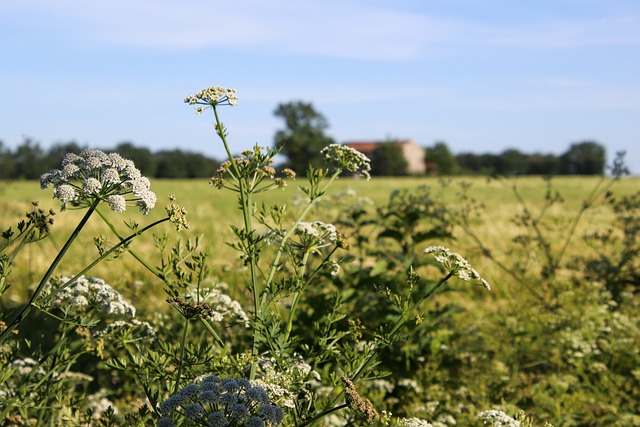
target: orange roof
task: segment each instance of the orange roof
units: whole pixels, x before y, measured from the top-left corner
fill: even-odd
[[[373,152],[379,145],[390,142],[394,142],[397,144],[405,144],[411,141],[409,140],[399,140],[395,141],[354,141],[346,142],[345,145],[355,149],[365,154]]]

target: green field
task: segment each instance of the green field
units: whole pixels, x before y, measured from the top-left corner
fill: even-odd
[[[343,178],[337,181],[330,190],[327,197],[353,192],[359,197],[367,197],[376,207],[386,204],[392,191],[399,189],[410,189],[425,185],[431,187],[431,194],[455,210],[460,205],[461,183],[471,184],[470,196],[484,204],[483,216],[475,221],[474,229],[487,245],[507,254],[510,240],[517,232],[510,220],[523,208],[511,188],[515,187],[531,209],[539,209],[544,203],[547,182],[540,177],[525,177],[506,180],[488,180],[484,177],[460,177],[443,180],[433,177],[411,178],[374,178],[370,180]],[[179,203],[187,208],[191,229],[176,235],[169,224],[155,233],[169,232],[172,239],[192,239],[203,234],[205,245],[211,249],[214,264],[225,270],[237,261],[237,254],[224,244],[233,237],[228,224],[240,225],[241,219],[235,194],[210,187],[205,180],[155,180],[151,186],[158,196],[156,208],[147,216],[143,216],[133,207],[121,214],[115,214],[103,208],[104,213],[120,226],[123,221],[134,220],[143,225],[163,216],[169,195],[176,195]],[[26,287],[17,284],[29,284],[50,262],[82,216],[82,212],[68,210],[56,215],[51,238],[29,248],[26,260],[14,270],[13,279],[17,283],[13,290],[26,297]],[[37,182],[2,182],[0,188],[0,218],[3,229],[15,224],[30,207],[30,201],[39,201],[41,208],[59,210],[60,202],[52,198],[52,189],[41,190]],[[602,179],[595,177],[562,177],[553,179],[553,189],[562,195],[564,202],[550,212],[556,222],[569,221]],[[97,253],[92,247],[93,237],[110,232],[96,215],[88,225],[81,242],[67,258],[60,271],[71,272],[86,265]],[[121,261],[99,265],[93,274],[125,288],[140,280],[151,280],[140,265],[129,263],[126,257]],[[579,235],[589,230],[607,227],[612,217],[610,210],[601,203],[588,211],[579,224],[579,232],[571,249],[580,254],[585,248],[580,244]],[[286,189],[268,193],[269,203],[295,204],[295,200],[304,196],[298,187],[305,182],[290,181]],[[617,181],[612,187],[619,196],[633,194],[640,186],[640,178],[630,178]],[[134,248],[154,260],[157,251],[153,248],[151,238],[134,244]],[[456,231],[456,242],[449,244],[462,253],[471,243],[461,231]],[[494,281],[503,281],[497,272],[491,275]],[[335,212],[320,212],[330,216],[319,219],[328,220]],[[599,185],[609,185],[608,179]],[[116,263],[118,267],[114,270],[111,265]],[[350,197],[342,198],[349,203]]]
[[[433,426],[482,425],[475,417],[482,410],[499,409],[514,416],[521,408],[535,420],[532,425],[579,426],[640,426],[640,309],[638,273],[640,266],[640,206],[638,202],[639,178],[561,177],[549,181],[536,177],[489,180],[483,177],[456,177],[443,180],[433,177],[357,179],[339,178],[306,218],[335,224],[351,248],[335,252],[345,260],[339,275],[312,274],[299,305],[299,317],[288,327],[293,339],[281,348],[267,338],[263,353],[286,365],[284,354],[301,354],[323,380],[286,383],[297,390],[298,403],[310,392],[318,406],[287,410],[286,425],[300,425],[299,415],[325,411],[341,395],[323,394],[323,387],[341,387],[338,372],[359,372],[353,360],[363,360],[362,341],[377,342],[378,332],[403,319],[406,334],[380,353],[380,365],[358,381],[358,392],[372,401],[377,410],[430,421]],[[104,279],[136,306],[140,317],[165,334],[154,341],[130,341],[122,347],[81,335],[69,348],[84,348],[83,357],[64,366],[91,376],[90,384],[68,386],[48,378],[52,398],[42,408],[34,406],[33,413],[48,413],[49,407],[84,408],[96,396],[106,397],[124,415],[144,406],[158,408],[141,389],[146,380],[162,402],[172,392],[183,320],[166,302],[165,284],[127,252],[98,265],[86,275]],[[168,234],[166,255],[177,240],[202,238],[200,249],[209,252],[207,286],[223,282],[222,289],[250,313],[250,270],[227,243],[236,240],[230,226],[243,226],[236,194],[210,187],[206,181],[161,181],[153,181],[150,188],[158,194],[157,207],[146,217],[131,207],[119,214],[100,209],[124,236],[129,232],[123,221],[136,221],[142,226],[165,216],[164,206],[172,193],[187,210],[191,228],[178,234],[169,222],[153,230],[154,235]],[[7,280],[11,287],[0,299],[0,306],[6,322],[10,308],[23,304],[86,210],[57,212],[49,238],[26,246],[17,257]],[[245,375],[243,357],[249,357],[247,332],[236,324],[216,329],[224,344],[216,348],[206,330],[192,321],[183,378],[193,380],[208,373]],[[428,246],[442,246],[463,255],[492,286],[492,292],[455,279],[409,315],[389,306],[393,294],[410,305],[441,278],[441,268],[422,250]],[[59,211],[60,201],[52,199],[52,189],[40,190],[38,182],[1,182],[0,187],[0,218],[3,230],[15,226],[36,199],[42,209]],[[103,235],[107,247],[119,241],[97,214],[93,216],[54,274],[73,275],[99,255],[93,239]],[[268,192],[254,203],[287,204],[286,228],[306,204],[301,180],[289,181],[287,189]],[[6,346],[0,354],[6,366],[28,354],[25,338],[36,340],[54,325],[36,315],[21,325],[15,353]],[[129,249],[153,267],[160,266],[161,257],[149,233],[135,240]],[[13,373],[0,382],[0,400],[11,386],[26,394],[13,396],[15,403],[36,395],[25,380],[17,381]],[[299,300],[284,291],[273,313],[284,316]],[[283,262],[278,274],[305,277],[304,268]],[[337,412],[336,425],[361,424],[359,416]],[[340,317],[329,321],[335,294],[341,297]],[[0,409],[10,422],[35,416]],[[316,343],[321,330],[346,336]],[[289,333],[284,325],[274,322],[274,338]],[[406,281],[409,263],[422,278]],[[140,417],[154,426],[160,411]],[[318,264],[319,250],[309,256],[309,268]],[[275,256],[273,250],[265,246],[260,260]],[[80,400],[74,401],[63,390],[75,390]],[[83,419],[71,408],[67,419]],[[58,341],[65,337],[62,326],[54,335]],[[391,198],[396,190],[405,190],[403,198]],[[253,220],[259,235],[267,230]],[[421,239],[427,230],[438,237]],[[111,425],[144,425],[119,421]]]

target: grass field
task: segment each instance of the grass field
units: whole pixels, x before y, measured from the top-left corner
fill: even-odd
[[[640,302],[638,298],[638,229],[640,205],[631,197],[626,205],[611,201],[639,194],[640,178],[558,177],[549,182],[538,176],[495,180],[478,177],[433,178],[374,178],[369,181],[341,177],[305,219],[335,223],[346,235],[354,259],[335,278],[327,273],[310,279],[295,322],[286,327],[276,321],[268,354],[277,358],[289,351],[313,353],[322,382],[287,383],[312,394],[322,405],[337,404],[336,396],[321,389],[342,390],[337,370],[360,373],[354,360],[364,360],[359,346],[364,336],[380,345],[376,334],[397,320],[401,304],[393,310],[377,288],[408,296],[406,307],[441,277],[440,267],[421,252],[426,246],[443,245],[463,255],[492,285],[492,291],[454,279],[417,313],[404,313],[408,334],[380,354],[380,368],[358,384],[358,390],[372,400],[378,410],[431,421],[433,426],[478,425],[477,412],[495,407],[513,414],[522,408],[537,419],[536,426],[548,421],[557,426],[640,426],[640,370]],[[70,359],[64,369],[78,370],[94,378],[87,388],[48,381],[70,413],[86,404],[85,395],[107,397],[123,414],[145,404],[156,408],[156,415],[146,414],[147,423],[160,417],[157,401],[150,403],[148,390],[156,390],[161,402],[173,387],[176,369],[179,379],[183,364],[176,355],[187,347],[184,380],[211,372],[243,372],[242,357],[248,357],[248,329],[221,326],[218,332],[226,344],[214,347],[206,330],[191,326],[190,340],[179,342],[188,325],[165,300],[164,284],[126,252],[86,273],[106,280],[138,308],[139,318],[148,320],[166,335],[143,346],[134,340],[99,344],[81,333],[69,346],[87,359]],[[155,234],[167,233],[170,244],[203,236],[201,248],[209,248],[212,281],[228,283],[227,293],[246,307],[252,299],[248,269],[227,242],[235,240],[230,225],[243,225],[236,194],[211,188],[206,181],[153,181],[150,187],[159,196],[156,208],[146,217],[132,207],[117,215],[102,206],[102,211],[124,236],[129,232],[123,221],[136,221],[142,226],[163,217],[171,194],[187,209],[191,228],[178,234],[169,222],[153,230]],[[86,210],[59,212],[60,202],[52,199],[52,189],[40,190],[38,182],[1,182],[0,187],[0,225],[14,228],[36,199],[42,208],[58,211],[49,238],[26,246],[14,263],[8,291],[0,301],[1,311],[23,304]],[[93,216],[55,274],[75,274],[98,255],[93,238],[104,235],[108,246],[118,241],[98,215]],[[269,199],[255,198],[254,203],[287,204],[289,213],[284,225],[304,206],[303,181],[291,181],[285,190],[266,193]],[[33,406],[33,414],[47,413],[52,402],[46,393],[40,395],[10,371],[5,382],[36,402],[49,401],[41,408]],[[150,235],[135,239],[130,249],[153,266],[158,266],[161,258]],[[452,223],[439,225],[451,232],[450,238],[429,239],[415,243],[412,239],[436,223],[440,213]],[[425,196],[411,207],[389,198],[398,189]],[[0,354],[8,363],[31,346],[17,338],[14,351],[0,346]],[[319,330],[355,339],[343,347],[332,344],[348,338],[332,338],[315,348]],[[273,311],[286,314],[299,300],[284,292]],[[329,322],[333,294],[343,297],[344,312]],[[346,227],[355,206],[364,206],[363,225]],[[44,335],[40,321],[21,325],[31,336]],[[407,269],[409,261],[423,278],[407,286]],[[13,420],[35,416],[20,414],[21,394],[14,395]],[[280,350],[274,342],[290,331],[292,340]],[[298,417],[330,406],[291,410]],[[375,238],[397,225],[396,239]],[[283,275],[300,274],[299,265],[282,268]],[[429,201],[437,207],[431,218],[423,212]],[[334,425],[343,425],[358,418],[344,415]],[[68,389],[78,393],[80,401],[67,400]],[[0,398],[10,394],[0,381]],[[113,365],[113,360],[126,360],[131,366]],[[605,197],[605,190],[613,191],[614,199]],[[290,414],[286,425],[297,425]],[[279,291],[270,289],[275,301]],[[139,383],[147,381],[144,394]]]
[[[484,177],[459,177],[442,180],[432,177],[410,178],[374,178],[370,180],[342,178],[334,184],[327,196],[343,194],[348,191],[369,199],[377,206],[385,205],[393,190],[429,186],[433,195],[441,199],[454,209],[460,205],[461,183],[471,184],[470,196],[484,204],[483,217],[474,223],[476,232],[488,246],[505,253],[516,231],[511,220],[522,208],[511,187],[515,186],[530,209],[535,210],[543,206],[547,182],[540,177],[525,177],[506,180],[488,180]],[[146,217],[132,207],[121,215],[102,209],[117,225],[132,219],[143,225],[164,215],[163,207],[171,194],[176,195],[179,203],[187,208],[191,229],[176,235],[168,224],[165,229],[174,238],[186,239],[204,235],[204,244],[211,249],[214,262],[221,270],[226,269],[237,260],[237,254],[224,243],[232,238],[229,224],[239,225],[241,219],[235,194],[210,187],[205,180],[155,180],[151,186],[158,196],[157,207]],[[29,247],[25,254],[27,258],[13,271],[13,290],[16,300],[27,297],[27,284],[32,283],[46,267],[80,219],[82,212],[68,210],[56,215],[50,239]],[[37,182],[2,182],[0,186],[0,219],[3,229],[13,226],[30,208],[30,201],[39,201],[41,208],[59,210],[60,202],[52,198],[52,189],[41,190]],[[570,219],[602,179],[595,177],[562,177],[553,179],[553,189],[562,195],[564,203],[553,207],[552,215],[559,223]],[[71,272],[88,263],[98,253],[93,247],[93,238],[110,231],[96,215],[85,229],[81,242],[67,257],[61,268],[61,272]],[[130,262],[125,258],[99,265],[93,274],[119,286],[129,288],[137,281],[151,280],[139,264]],[[611,219],[611,211],[605,206],[597,206],[587,212],[581,220],[577,236],[587,231],[606,227]],[[285,190],[268,193],[270,203],[294,204],[295,200],[304,196],[298,187],[305,182],[291,181]],[[613,188],[618,196],[627,195],[639,190],[640,178],[628,178],[616,182]],[[134,244],[134,249],[157,261],[157,253],[150,238]],[[469,243],[459,231],[455,234],[459,240],[451,245],[462,252]],[[584,248],[576,241],[573,251],[580,253]],[[485,273],[497,281],[501,279],[497,273]]]

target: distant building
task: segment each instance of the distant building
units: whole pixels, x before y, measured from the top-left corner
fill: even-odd
[[[424,158],[424,148],[411,139],[406,140],[388,141],[354,141],[346,142],[345,145],[355,149],[364,154],[370,156],[376,148],[382,144],[391,142],[396,144],[401,147],[403,153],[408,165],[408,173],[415,175],[421,175],[427,173],[427,167]]]

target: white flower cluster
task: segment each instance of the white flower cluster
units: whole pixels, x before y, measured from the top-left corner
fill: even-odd
[[[478,415],[478,419],[484,422],[485,425],[490,425],[493,427],[521,427],[522,423],[509,416],[502,411],[496,410],[491,410],[482,412]]]
[[[417,418],[401,418],[398,423],[398,427],[432,427],[434,426],[430,423],[424,420]]]
[[[130,338],[140,339],[145,338],[151,338],[156,336],[156,330],[148,322],[139,320],[134,318],[127,320],[118,320],[109,324],[104,328],[94,333],[93,336],[97,338],[116,333],[125,333],[129,334]]]
[[[348,146],[337,144],[330,144],[330,145],[322,149],[321,152],[329,166],[333,169],[340,169],[365,176],[368,181],[371,178],[370,173],[370,159],[368,158],[362,153]]]
[[[233,322],[238,321],[248,328],[250,324],[249,317],[243,309],[238,301],[234,300],[226,294],[217,289],[212,289],[204,288],[200,290],[200,302],[208,304],[212,310],[213,315],[210,319],[217,322],[222,322],[224,319],[228,322]]]
[[[184,101],[186,103],[190,105],[197,105],[195,110],[196,114],[200,114],[207,108],[217,105],[227,105],[236,106],[238,98],[236,94],[236,90],[219,86],[213,86],[202,90],[194,95],[187,96]]]
[[[65,307],[72,306],[76,312],[87,311],[91,309],[99,315],[104,316],[131,318],[135,317],[136,308],[127,302],[122,295],[103,280],[99,278],[81,276],[68,286],[58,292],[55,298],[52,302],[52,307]],[[53,285],[49,283],[45,292],[51,292]],[[69,278],[61,277],[61,282],[66,283]]]
[[[182,415],[186,422],[193,422],[211,427],[225,427],[238,426],[255,427],[276,426],[280,424],[284,417],[284,413],[279,407],[272,404],[266,391],[260,386],[252,385],[250,381],[244,378],[235,379],[229,378],[223,380],[213,375],[204,378],[200,384],[189,384],[160,404],[160,409],[162,416],[157,422],[158,427],[176,426],[176,420],[172,417]]]
[[[35,372],[39,375],[45,376],[46,372],[42,366],[39,366],[37,361],[31,358],[27,358],[21,359],[16,359],[11,362],[11,367],[21,375],[26,375],[31,374],[32,371],[37,365],[39,369]]]
[[[430,246],[424,250],[424,253],[432,254],[437,262],[442,265],[445,270],[461,280],[468,281],[475,281],[480,282],[483,286],[489,290],[491,290],[491,286],[476,270],[472,268],[469,262],[459,254],[451,252],[449,249],[442,246]]]
[[[315,221],[313,222],[299,222],[296,226],[294,233],[300,238],[302,246],[308,249],[311,248],[317,248],[327,246],[335,243],[338,239],[338,232],[334,224]]]
[[[291,391],[297,388],[294,384],[307,383],[318,383],[321,379],[320,374],[309,365],[300,354],[294,353],[291,357],[288,364],[288,369],[284,370],[276,368],[276,362],[274,358],[263,358],[259,359],[261,373],[260,378],[254,381],[254,385],[258,385],[267,391],[273,403],[279,406],[289,408],[295,408],[296,404],[296,399],[300,397],[301,393],[307,394],[309,390],[299,390],[295,393]]]
[[[155,193],[150,190],[150,183],[147,178],[143,177],[132,161],[123,158],[117,153],[107,154],[99,150],[85,149],[78,155],[71,153],[66,154],[62,163],[62,169],[54,169],[44,174],[40,178],[41,189],[54,185],[54,197],[60,199],[64,204],[69,203],[74,206],[87,206],[97,199],[105,201],[114,212],[123,212],[128,204],[135,204],[145,215],[154,207],[157,199]]]

